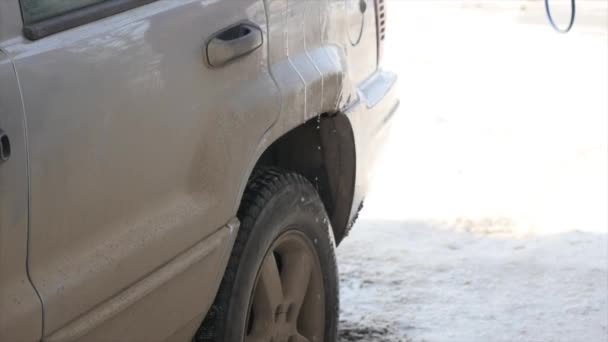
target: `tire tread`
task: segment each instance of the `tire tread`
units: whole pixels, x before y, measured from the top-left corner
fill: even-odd
[[[228,264],[215,300],[205,318],[193,340],[199,342],[213,342],[222,340],[219,335],[224,329],[226,323],[224,319],[227,308],[222,303],[229,303],[232,290],[232,284],[236,276],[243,252],[249,239],[258,217],[266,205],[273,197],[278,192],[285,187],[296,185],[308,187],[314,190],[313,185],[304,177],[297,173],[287,171],[274,167],[263,167],[255,170],[246,187],[237,215],[241,223]],[[330,238],[333,243],[333,235],[329,229]]]

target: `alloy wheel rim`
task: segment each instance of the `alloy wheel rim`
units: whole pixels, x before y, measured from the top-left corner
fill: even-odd
[[[320,262],[312,242],[302,233],[298,231],[288,231],[280,236],[273,244],[267,253],[260,267],[250,303],[245,334],[245,342],[310,342],[323,340],[325,317],[324,292]]]

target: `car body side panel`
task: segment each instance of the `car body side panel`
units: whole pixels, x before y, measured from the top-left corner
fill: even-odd
[[[175,335],[188,337],[181,341],[188,341],[193,337],[217,291],[214,280],[222,275],[237,233],[238,221],[234,219],[224,227],[177,256],[169,262],[126,289],[116,296],[102,303],[45,338],[47,342],[68,341],[160,341],[175,339]],[[198,325],[194,325],[191,321],[197,321]]]
[[[367,9],[363,15],[359,9],[359,0],[264,0],[268,11],[270,50],[270,70],[281,91],[282,101],[281,114],[278,124],[274,127],[273,136],[280,136],[295,127],[321,114],[339,112],[357,99],[357,87],[377,69],[375,19],[372,0],[367,0]],[[352,29],[357,32],[357,37],[350,38]]]
[[[336,46],[323,43],[321,27],[323,6],[328,5],[330,1],[269,0],[265,0],[269,20],[270,68],[273,76],[281,91],[282,103],[280,120],[274,130],[274,137],[280,136],[295,127],[322,113],[325,109],[330,110],[336,107],[339,87],[337,79],[343,77],[343,72]],[[325,84],[325,79],[334,79],[333,85]]]
[[[240,198],[240,184],[251,156],[279,114],[280,95],[268,69],[268,50],[266,46],[222,68],[210,69],[204,65],[203,47],[206,40],[229,25],[246,20],[257,25],[267,34],[263,0],[216,1],[160,0],[138,8],[32,42],[16,37],[2,46],[12,55],[22,87],[28,124],[31,167],[31,214],[29,267],[32,280],[44,300],[44,335],[60,341],[63,336],[75,336],[70,332],[85,314],[113,306],[111,300],[128,292],[177,257],[212,237],[234,217]],[[211,302],[221,278],[232,240],[226,236],[217,252],[190,266],[170,284],[160,285],[139,298],[133,308],[113,311],[134,327],[124,335],[117,334],[125,327],[109,316],[97,321],[100,326],[89,325],[81,335],[103,331],[117,335],[105,335],[108,339],[150,340],[143,327],[155,324],[153,340],[165,339],[192,320],[195,313],[201,318]],[[162,315],[151,315],[152,303],[164,303],[161,310],[185,314],[162,321]],[[195,294],[186,283],[195,274],[203,276]],[[198,300],[182,301],[196,295]]]
[[[362,0],[365,4],[366,10],[362,13],[360,9],[360,5],[361,0],[345,0],[346,4],[346,8],[345,12],[347,16],[345,26],[347,43],[343,44],[347,47],[346,60],[350,82],[351,90],[357,89],[367,80],[371,77],[376,70],[378,65],[377,54],[377,43],[376,20],[374,0]],[[350,104],[354,103],[355,99],[351,99]]]
[[[6,40],[20,35],[22,27],[21,16],[19,1],[9,0],[0,0],[0,43]]]
[[[371,178],[375,170],[376,160],[382,147],[390,132],[391,124],[400,104],[398,93],[397,75],[380,69],[358,87],[359,99],[348,108],[345,113],[349,120],[354,133],[357,160],[356,171],[357,176],[351,211],[351,221],[359,211],[367,193]]]
[[[0,51],[0,127],[9,137],[11,150],[10,159],[4,162],[0,162],[0,341],[33,341],[41,339],[42,327],[42,310],[41,303],[28,278],[26,269],[27,251],[28,205],[27,156],[24,119],[21,99],[17,81],[12,63],[2,51]]]

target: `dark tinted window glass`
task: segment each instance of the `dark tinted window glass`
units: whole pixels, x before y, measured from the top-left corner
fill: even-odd
[[[25,24],[29,24],[68,12],[75,9],[102,2],[107,0],[20,0]]]

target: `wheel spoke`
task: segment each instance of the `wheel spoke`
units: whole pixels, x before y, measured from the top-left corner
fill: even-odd
[[[295,336],[294,337],[293,342],[310,342],[307,338],[299,334]]]
[[[274,318],[277,307],[282,303],[283,297],[283,292],[280,275],[274,254],[270,252],[264,261],[261,268],[257,287],[254,294],[253,309],[256,315],[255,320],[261,319],[265,321],[274,322]]]
[[[286,299],[293,305],[290,315],[291,316],[296,319],[304,302],[310,281],[312,270],[312,258],[308,253],[302,252],[290,254],[286,259],[282,280]]]

